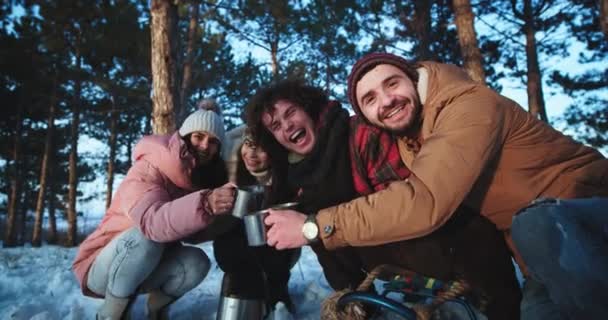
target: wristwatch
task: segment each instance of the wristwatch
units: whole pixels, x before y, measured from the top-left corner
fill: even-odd
[[[317,241],[318,241],[319,232],[319,228],[316,222],[316,216],[315,214],[312,214],[308,215],[302,227],[302,232],[304,237],[309,243],[313,243]]]

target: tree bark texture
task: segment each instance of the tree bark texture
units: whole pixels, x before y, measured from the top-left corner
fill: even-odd
[[[151,18],[151,63],[153,86],[153,93],[152,130],[154,134],[169,134],[176,130],[174,110],[180,110],[179,103],[179,93],[177,75],[177,7],[172,1],[162,0],[152,0],[150,4]]]
[[[524,10],[523,14],[524,18],[524,31],[526,39],[527,73],[527,86],[528,104],[529,112],[537,118],[546,122],[548,122],[544,101],[542,86],[542,77],[538,59],[537,46],[535,36],[536,31],[534,25],[534,20],[532,2],[531,0],[524,0]]]
[[[113,186],[114,176],[114,172],[117,144],[117,134],[118,112],[116,109],[114,102],[114,99],[112,99],[112,109],[110,113],[110,131],[109,144],[110,150],[107,168],[107,181],[106,198],[106,202],[105,209],[109,208],[112,200]]]
[[[82,66],[82,59],[80,50],[77,46],[76,58],[77,68],[77,78],[75,82],[75,95],[72,110],[72,117],[70,143],[69,166],[68,189],[67,217],[68,227],[65,245],[68,246],[76,246],[77,226],[77,215],[76,202],[78,179],[77,167],[78,159],[77,151],[79,134],[80,112],[82,81],[80,77]]]
[[[485,84],[485,73],[483,67],[483,60],[479,49],[474,26],[474,15],[471,6],[470,0],[453,0],[452,3],[458,35],[459,44],[461,49],[461,53],[463,58],[463,65],[469,75],[473,80],[483,84]]]
[[[36,205],[34,227],[32,239],[32,245],[38,248],[41,244],[41,238],[44,207],[45,197],[47,186],[47,181],[49,162],[52,150],[51,150],[54,127],[56,96],[56,92],[54,92],[50,102],[46,136],[44,152],[42,159],[40,174],[39,190]]]
[[[14,141],[12,159],[13,173],[10,179],[10,193],[4,237],[4,247],[16,246],[16,226],[18,206],[19,201],[21,198],[21,181],[20,177],[21,161],[21,138],[23,126],[22,127],[23,106],[20,102],[17,107],[17,111],[16,128],[14,134]]]
[[[192,67],[194,56],[195,39],[197,34],[199,14],[199,4],[196,2],[191,2],[190,5],[191,9],[186,48],[186,53],[183,65],[183,73],[180,91],[180,107],[179,112],[176,113],[177,123],[181,124],[188,114],[187,106],[186,102],[190,92],[192,73]]]

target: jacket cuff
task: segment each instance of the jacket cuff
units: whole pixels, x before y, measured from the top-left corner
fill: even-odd
[[[319,237],[323,244],[325,248],[329,250],[333,250],[338,248],[347,246],[348,245],[344,239],[342,231],[339,226],[336,225],[336,214],[332,210],[332,208],[327,208],[319,211],[316,217],[317,224],[319,228]]]

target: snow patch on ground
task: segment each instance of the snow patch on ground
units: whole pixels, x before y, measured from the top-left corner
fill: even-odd
[[[71,320],[94,319],[95,312],[102,300],[83,296],[71,269],[71,265],[78,249],[49,245],[39,248],[26,247],[16,248],[4,248],[0,250],[0,319],[28,320],[41,320],[62,319]],[[290,292],[296,308],[294,319],[319,319],[320,303],[331,291],[323,275],[315,255],[307,246],[303,251],[300,259],[293,269],[290,281]],[[214,260],[211,242],[199,246],[205,251],[214,264],[205,280],[198,286],[175,303],[171,308],[170,319],[195,319],[210,320],[215,319],[223,273]],[[131,314],[134,319],[144,319],[144,299],[141,295],[136,301]],[[290,319],[286,312],[278,310],[277,314],[283,314],[282,319]]]

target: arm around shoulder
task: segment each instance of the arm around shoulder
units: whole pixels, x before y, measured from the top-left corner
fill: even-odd
[[[387,189],[362,197],[340,205],[321,210],[317,216],[323,243],[328,249],[346,246],[369,246],[421,237],[434,231],[446,222],[468,194],[486,166],[495,156],[501,144],[502,130],[502,116],[496,99],[491,95],[479,95],[470,94],[454,99],[438,116],[431,132],[425,139],[411,166],[412,176],[405,180],[396,181],[390,184]]]

